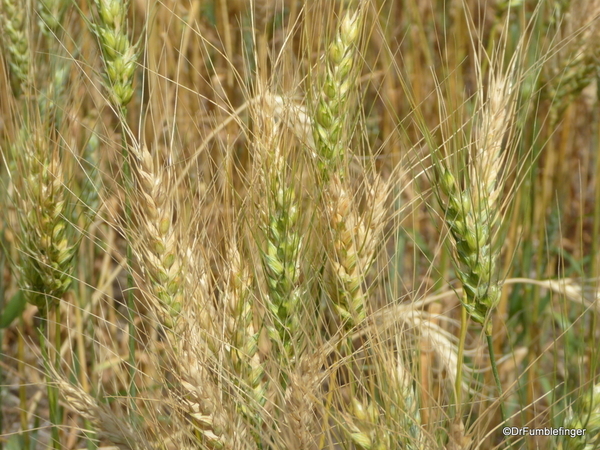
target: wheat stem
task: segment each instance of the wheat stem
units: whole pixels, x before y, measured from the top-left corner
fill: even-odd
[[[468,326],[468,317],[467,310],[462,303],[460,306],[461,310],[461,315],[460,332],[458,350],[458,359],[459,363],[457,366],[457,370],[455,384],[456,408],[454,412],[457,418],[461,416],[462,404],[462,400],[463,366],[462,362],[464,359],[464,350]]]
[[[493,339],[491,331],[486,337],[491,366],[494,379],[498,392],[498,396],[501,400],[500,402],[501,412],[502,424],[506,423],[507,417],[503,400],[502,401],[503,394],[503,390],[502,385],[499,374],[493,346]]]

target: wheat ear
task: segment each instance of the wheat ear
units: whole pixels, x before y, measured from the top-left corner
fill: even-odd
[[[325,59],[327,70],[323,87],[319,97],[313,129],[317,149],[318,165],[325,180],[329,179],[329,174],[335,170],[339,170],[339,165],[346,152],[350,124],[352,120],[348,110],[348,99],[355,86],[357,71],[357,45],[360,34],[362,22],[362,9],[353,12],[348,11],[342,19],[339,29],[334,41],[330,45]]]
[[[105,64],[106,86],[112,100],[118,107],[126,107],[133,95],[133,78],[136,66],[137,55],[135,46],[131,44],[126,28],[126,20],[129,2],[125,0],[95,0],[98,15],[91,28],[98,38]]]
[[[173,178],[171,171],[163,166],[147,147],[136,143],[130,147],[128,154],[136,182],[135,197],[137,201],[136,220],[131,222],[136,228],[129,233],[132,238],[132,244],[149,286],[146,298],[161,324],[165,326],[171,359],[170,374],[180,380],[183,390],[178,394],[174,394],[174,403],[194,433],[199,433],[210,448],[222,448],[226,439],[224,419],[216,412],[218,403],[217,390],[211,377],[209,369],[213,357],[217,354],[219,346],[214,338],[214,323],[216,315],[208,299],[208,284],[206,272],[194,254],[193,248],[183,248],[182,242],[187,241],[180,232],[180,224],[175,213],[176,197],[171,190]]]
[[[362,215],[354,206],[356,202],[338,177],[334,177],[331,181],[329,191],[330,197],[328,201],[329,209],[327,217],[329,226],[333,234],[333,248],[334,252],[331,262],[336,287],[332,294],[332,299],[338,315],[345,322],[344,329],[349,330],[364,320],[366,316],[364,284],[366,276],[374,260],[375,254],[385,220],[385,204],[388,192],[386,184],[377,176],[374,183],[368,187],[366,195],[367,199],[366,204],[371,205],[372,210]]]
[[[556,61],[550,61],[548,78],[543,80],[544,94],[552,103],[550,114],[550,126],[555,127],[568,106],[598,75],[598,61],[600,57],[600,50],[595,43],[600,39],[600,26],[598,22],[600,15],[600,3],[596,0],[583,0],[569,5],[570,12],[565,15],[567,19],[565,26],[569,34],[567,38],[569,41],[561,51],[557,52]]]
[[[138,432],[127,426],[125,422],[118,419],[111,410],[104,405],[99,403],[81,388],[70,383],[57,373],[53,367],[50,367],[51,375],[60,393],[70,408],[74,410],[83,417],[91,421],[99,430],[98,434],[100,438],[104,438],[111,442],[123,450],[153,449],[154,447]]]
[[[252,405],[257,405],[261,407],[265,404],[266,386],[264,381],[265,371],[260,360],[258,348],[260,330],[255,327],[254,304],[252,298],[251,285],[252,281],[250,272],[244,264],[234,239],[229,251],[225,271],[226,277],[223,294],[223,301],[226,309],[225,328],[227,336],[227,351],[230,363],[236,376],[243,382],[246,393],[250,395],[251,401],[245,405],[240,403],[240,408],[245,416],[250,418],[254,417]]]
[[[289,170],[285,156],[282,151],[280,142],[282,135],[281,124],[275,120],[275,104],[272,96],[266,95],[261,109],[256,111],[257,126],[256,141],[257,165],[261,186],[260,190],[264,199],[259,207],[261,220],[261,226],[266,242],[266,248],[263,254],[263,263],[268,289],[268,299],[266,303],[270,313],[267,323],[271,340],[282,344],[288,357],[293,355],[300,328],[299,317],[299,308],[301,293],[299,284],[300,272],[300,254],[302,242],[298,233],[299,209],[293,184],[289,178]]]
[[[330,182],[328,224],[333,234],[333,253],[331,261],[333,288],[330,293],[331,301],[341,323],[339,331],[348,333],[364,322],[367,314],[365,285],[366,277],[374,260],[381,232],[385,222],[385,203],[387,196],[387,187],[379,178],[366,190],[367,204],[374,208],[367,214],[360,214],[353,199],[349,194],[338,177],[334,176]],[[383,417],[375,399],[358,389],[352,399],[352,406],[349,411],[350,417],[345,421],[348,425],[346,430],[350,439],[360,448],[368,450],[390,448],[386,443],[389,437],[378,434],[377,430],[382,423]],[[349,354],[352,350],[352,338],[340,342],[340,352]],[[360,376],[350,384],[358,386],[362,385]],[[351,378],[357,377],[350,371]]]
[[[32,79],[30,64],[31,59],[30,54],[30,49],[27,25],[28,24],[27,15],[26,2],[19,0],[2,0],[1,7],[2,5],[1,13],[3,24],[2,40],[4,49],[7,56],[10,69],[11,84],[16,95],[28,91],[31,85]]]
[[[496,269],[498,253],[495,241],[499,220],[499,196],[503,187],[499,174],[507,155],[502,149],[503,138],[509,133],[514,105],[514,95],[511,91],[510,80],[506,77],[497,74],[491,80],[488,100],[482,107],[480,121],[477,125],[469,167],[467,180],[459,182],[451,171],[444,167],[439,173],[438,183],[446,198],[445,205],[445,219],[454,241],[454,258],[459,269],[457,274],[464,289],[464,298],[463,303],[469,315],[477,322],[485,326],[486,334],[491,335],[491,324],[489,314],[499,302],[501,286]]]
[[[585,432],[576,437],[567,436],[562,438],[558,447],[561,450],[592,450],[597,448],[600,443],[600,384],[596,384],[589,392],[584,393],[576,404],[577,406],[575,410],[570,406],[564,421],[564,428],[571,429],[585,430]]]
[[[71,284],[71,263],[75,250],[72,228],[69,223],[60,150],[58,146],[50,147],[47,138],[39,134],[46,127],[32,125],[33,129],[23,128],[13,148],[19,165],[19,176],[15,178],[20,185],[15,199],[20,211],[20,218],[21,283],[29,302],[37,306],[43,312],[55,307]]]
[[[493,347],[491,314],[500,300],[501,284],[496,268],[499,251],[496,240],[500,221],[500,210],[499,197],[504,185],[500,171],[503,167],[511,150],[501,148],[506,135],[510,144],[510,134],[515,105],[515,97],[510,76],[499,71],[490,77],[487,101],[485,100],[481,78],[478,95],[481,103],[468,158],[468,169],[457,175],[460,181],[444,165],[443,160],[437,160],[438,186],[446,197],[445,210],[445,220],[453,239],[453,255],[458,277],[463,287],[459,352],[459,364],[455,383],[456,403],[460,409],[462,394],[462,359],[467,327],[468,316],[483,326],[487,341],[492,371],[499,395],[502,395],[502,386],[498,371]],[[502,420],[506,419],[505,407],[501,402]]]
[[[61,22],[64,16],[66,10],[70,2],[69,0],[37,0],[39,17],[40,17],[40,28],[47,38],[52,38],[59,30],[62,25]]]
[[[135,174],[137,181],[137,206],[140,219],[137,223],[140,232],[133,244],[141,264],[148,276],[152,290],[150,298],[162,323],[171,328],[182,308],[184,292],[184,281],[182,277],[182,271],[185,265],[179,246],[180,239],[173,211],[173,198],[169,195],[170,187],[170,173],[162,168],[161,164],[156,161],[146,146],[134,144],[130,148],[129,153],[131,166],[135,168]]]

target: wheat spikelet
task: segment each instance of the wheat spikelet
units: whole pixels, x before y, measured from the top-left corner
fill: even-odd
[[[349,414],[346,414],[347,432],[351,440],[358,448],[366,450],[383,450],[389,448],[388,442],[386,443],[378,436],[379,426],[381,422],[381,413],[376,402],[370,399],[361,399],[353,395],[351,401],[352,405]]]

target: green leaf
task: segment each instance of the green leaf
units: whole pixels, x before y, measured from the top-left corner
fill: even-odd
[[[19,290],[10,300],[6,305],[4,309],[0,315],[0,329],[6,328],[12,323],[14,319],[21,315],[24,310],[27,303],[25,296],[22,290]]]

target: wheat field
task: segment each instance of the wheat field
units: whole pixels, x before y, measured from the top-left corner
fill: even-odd
[[[0,450],[34,449],[431,450],[503,449],[592,450],[600,448],[600,76],[600,0],[0,0]]]

